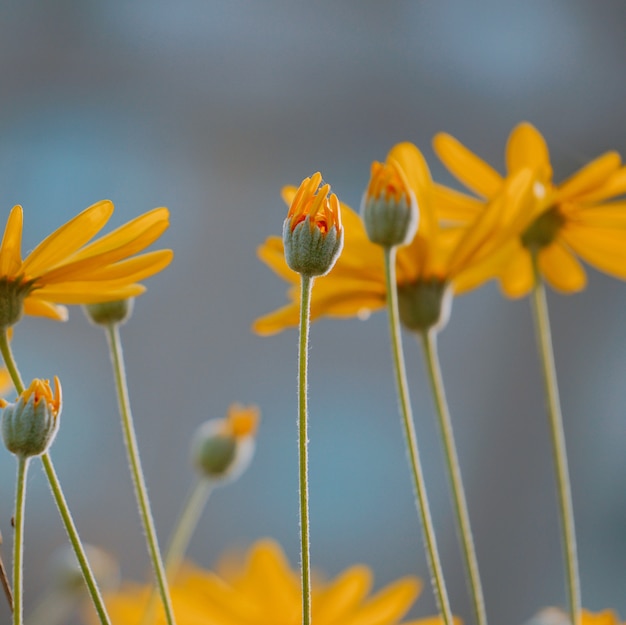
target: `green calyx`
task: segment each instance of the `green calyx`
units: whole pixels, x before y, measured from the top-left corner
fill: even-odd
[[[87,318],[93,323],[97,325],[123,324],[129,319],[132,314],[134,302],[133,298],[119,300],[95,304],[88,304],[83,307]]]
[[[434,328],[440,330],[445,326],[449,318],[451,307],[452,293],[447,282],[437,278],[426,279],[408,284],[398,286],[398,304],[400,320],[405,327],[412,331],[423,332]]]
[[[553,206],[544,212],[534,220],[532,224],[522,233],[521,238],[522,245],[531,251],[537,251],[551,244],[556,237],[564,222],[564,218],[559,212],[557,207]]]
[[[0,328],[6,328],[10,327],[19,321],[23,315],[24,301],[26,297],[33,289],[33,283],[16,279],[11,279],[4,277],[0,279]]]
[[[387,247],[405,245],[411,242],[417,230],[418,222],[418,208],[413,196],[408,202],[405,194],[399,201],[390,200],[383,198],[371,198],[366,195],[363,200],[361,211],[363,221],[368,237],[373,243]]]

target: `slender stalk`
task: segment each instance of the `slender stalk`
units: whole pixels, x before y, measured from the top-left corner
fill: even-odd
[[[165,566],[167,578],[171,581],[175,576],[185,555],[192,536],[198,524],[199,519],[212,491],[212,483],[208,480],[199,478],[194,485],[176,524],[165,555]]]
[[[139,455],[139,451],[131,412],[119,330],[119,325],[110,323],[106,327],[114,373],[125,444],[140,514],[147,540],[148,549],[154,570],[168,625],[175,625],[175,620],[165,570],[159,547]]]
[[[23,621],[23,543],[26,478],[29,462],[29,458],[22,455],[17,455],[16,501],[15,499],[14,526],[13,565],[13,625],[22,625]]]
[[[453,620],[437,547],[435,534],[429,507],[418,449],[416,432],[414,426],[407,381],[400,329],[395,274],[395,248],[384,248],[385,274],[388,312],[393,358],[400,408],[408,450],[416,497],[416,505],[421,519],[424,541],[433,590],[445,625],[453,625]]]
[[[534,278],[534,286],[532,296],[532,306],[546,392],[553,453],[555,464],[562,536],[562,545],[565,563],[570,619],[573,625],[581,625],[581,598],[573,508],[565,440],[552,342],[547,302],[545,289],[538,266],[536,252],[533,256]]]
[[[11,586],[8,577],[4,563],[0,555],[0,583],[2,586],[8,604],[11,611],[13,611],[13,598]],[[2,543],[2,537],[0,533],[0,546]]]
[[[111,625],[97,582],[88,562],[83,546],[52,464],[49,451],[41,456],[44,468],[52,493],[70,541],[75,553],[95,609],[102,625]],[[6,328],[0,332],[0,351],[18,394],[24,392],[25,388],[10,347],[8,339]]]
[[[302,591],[302,625],[311,625],[311,596],[309,518],[308,489],[308,400],[307,396],[308,388],[308,354],[310,302],[313,282],[313,277],[302,275],[301,284],[301,296],[298,361],[298,399],[299,473],[300,523],[301,537],[301,569]]]
[[[467,572],[470,592],[476,621],[478,625],[486,625],[487,621],[483,594],[465,494],[461,476],[460,467],[453,434],[452,425],[442,377],[437,348],[436,334],[435,330],[424,330],[421,335],[426,363],[436,407],[437,416],[443,442],[447,468],[453,495],[454,508]]]

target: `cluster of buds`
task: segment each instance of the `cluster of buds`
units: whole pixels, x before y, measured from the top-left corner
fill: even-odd
[[[45,453],[53,441],[57,433],[62,405],[62,394],[59,379],[55,375],[54,382],[55,390],[54,394],[48,380],[34,379],[28,388],[22,392],[16,403],[9,403],[0,398],[0,408],[2,408],[2,435],[6,448],[16,455],[26,458],[39,455]]]

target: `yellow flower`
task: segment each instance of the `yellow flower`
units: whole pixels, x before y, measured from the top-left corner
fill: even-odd
[[[393,147],[387,158],[397,163],[415,196],[420,213],[419,229],[411,244],[398,249],[396,260],[397,285],[400,289],[417,284],[446,287],[451,283],[458,293],[478,286],[491,275],[491,259],[501,243],[517,231],[517,214],[519,205],[525,202],[530,190],[531,177],[529,171],[522,171],[510,181],[488,206],[486,210],[480,211],[468,227],[443,228],[438,225],[435,187],[425,160],[417,148],[412,143],[401,143]],[[339,317],[363,317],[385,305],[385,286],[382,249],[370,241],[360,218],[346,204],[341,204],[345,236],[344,249],[331,274],[318,280],[312,296],[311,321],[323,315]],[[288,305],[257,320],[252,327],[256,333],[267,335],[299,324],[299,277],[289,269],[284,260],[281,240],[277,237],[271,237],[258,249],[259,257],[279,275],[293,285],[288,294],[291,301]],[[283,197],[288,204],[296,193],[293,186],[283,189]]]
[[[15,205],[9,216],[0,248],[0,325],[6,327],[16,322],[23,313],[63,320],[67,319],[67,311],[61,304],[85,304],[124,299],[141,294],[146,289],[137,282],[156,273],[169,264],[173,255],[171,250],[161,250],[134,256],[155,241],[169,225],[167,208],[157,208],[131,221],[108,234],[87,244],[104,226],[114,212],[111,201],[101,201],[88,208],[47,237],[23,261],[21,255],[22,221],[22,208]]]
[[[299,625],[301,621],[301,592],[299,574],[292,570],[279,546],[271,540],[264,540],[256,543],[250,551],[244,567],[230,566],[230,571],[222,576],[190,566],[183,570],[170,588],[178,625],[193,625],[201,623],[216,625]],[[395,625],[405,615],[420,592],[421,586],[418,580],[408,577],[399,580],[370,597],[372,574],[366,566],[353,566],[331,582],[313,582],[312,618],[315,625]],[[107,604],[112,621],[124,625],[138,625],[141,621],[150,590],[144,586],[134,586],[107,597]],[[406,622],[405,625],[434,625],[441,621],[434,617],[426,620]],[[162,611],[154,623],[161,625],[165,622]]]
[[[607,609],[600,612],[596,613],[583,609],[581,616],[582,625],[624,625],[616,612],[610,609]],[[559,608],[553,607],[549,607],[540,611],[530,622],[536,625],[569,625],[570,621],[569,616],[566,612]]]
[[[326,184],[322,185],[322,175],[318,172],[311,177],[304,179],[294,196],[283,225],[283,241],[287,265],[293,270],[305,276],[312,277],[326,275],[334,265],[343,245],[343,234],[339,201],[335,194],[330,194],[330,185]]]
[[[622,167],[620,156],[615,152],[604,153],[560,184],[553,183],[548,147],[542,135],[529,123],[522,123],[511,132],[506,149],[507,177],[501,175],[449,135],[442,133],[433,138],[435,151],[450,171],[464,184],[482,198],[491,199],[499,193],[504,183],[522,169],[532,168],[536,181],[534,207],[522,207],[530,223],[523,233],[511,241],[504,263],[495,273],[508,297],[526,296],[534,284],[530,250],[537,251],[539,269],[545,280],[557,290],[568,293],[585,288],[586,276],[577,256],[598,269],[622,279],[626,279],[626,201],[607,202],[626,192],[626,167]],[[462,220],[474,217],[479,207],[474,199],[439,187],[437,193],[446,209],[439,214],[445,219]]]

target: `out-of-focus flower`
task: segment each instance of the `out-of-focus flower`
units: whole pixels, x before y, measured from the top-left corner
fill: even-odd
[[[255,406],[243,406],[239,404],[234,404],[229,407],[226,418],[209,420],[200,425],[193,438],[192,447],[192,461],[200,476],[216,483],[222,483],[226,480],[233,480],[240,476],[250,464],[255,448],[255,435],[260,417],[260,410]]]
[[[532,207],[519,207],[531,218],[528,227],[510,242],[507,254],[502,254],[503,264],[494,276],[499,278],[505,294],[512,297],[525,296],[531,289],[534,282],[531,253],[537,252],[539,270],[547,282],[557,290],[568,293],[585,288],[586,276],[577,256],[600,270],[619,278],[626,279],[626,201],[608,201],[626,193],[626,167],[621,166],[620,156],[615,152],[607,152],[594,160],[560,184],[555,184],[547,145],[541,134],[530,123],[521,123],[511,132],[506,149],[507,176],[503,176],[449,135],[440,132],[434,139],[435,150],[448,169],[465,185],[483,199],[493,199],[501,190],[506,181],[523,169],[531,169],[535,178],[535,201]],[[474,199],[438,186],[437,195],[442,199],[440,217],[456,221],[474,218],[481,207]]]
[[[2,408],[2,434],[5,445],[9,451],[19,456],[28,457],[44,453],[52,443],[57,432],[62,405],[62,397],[59,379],[55,376],[55,392],[53,393],[48,380],[34,379],[29,386],[20,395],[16,403],[9,403],[4,400],[0,399],[0,408]]]
[[[396,276],[400,299],[413,298],[415,288],[434,292],[434,299],[439,303],[449,285],[457,292],[464,292],[481,284],[494,274],[492,263],[498,263],[498,250],[520,227],[519,206],[527,201],[532,181],[530,171],[524,170],[510,180],[484,210],[479,211],[471,223],[460,227],[443,228],[439,225],[437,199],[428,167],[422,155],[413,144],[404,142],[394,146],[387,157],[400,167],[417,201],[420,213],[419,228],[411,244],[398,249],[396,260]],[[372,311],[384,307],[386,296],[382,250],[370,241],[361,220],[348,206],[342,204],[345,239],[344,249],[331,274],[318,280],[312,296],[311,321],[323,315],[342,317],[366,316]],[[252,328],[260,334],[271,334],[299,324],[299,291],[295,286],[289,292],[290,304],[257,320]],[[279,275],[295,285],[299,277],[289,270],[283,258],[281,240],[271,236],[259,250],[259,256]],[[282,190],[285,201],[289,202],[295,192],[292,186]]]
[[[283,225],[283,241],[287,265],[293,270],[305,276],[312,277],[326,275],[334,265],[341,251],[343,244],[343,233],[339,201],[335,194],[330,194],[330,185],[326,184],[322,185],[322,175],[318,172],[311,177],[304,179],[293,198]]]
[[[178,625],[204,623],[252,625],[299,625],[301,621],[301,589],[298,573],[292,570],[279,546],[272,541],[264,540],[256,543],[250,551],[243,567],[231,567],[228,575],[222,576],[190,566],[184,568],[171,586],[172,598]],[[421,584],[417,579],[409,577],[398,580],[370,597],[373,575],[366,566],[353,566],[331,582],[314,581],[312,597],[312,620],[317,625],[395,625],[403,618],[420,592]],[[112,621],[124,625],[140,625],[150,589],[142,586],[130,586],[121,592],[107,596],[107,604]],[[441,622],[436,616],[425,620],[406,622],[405,625],[434,625]],[[165,622],[162,611],[151,625],[161,625]]]
[[[67,319],[67,310],[59,304],[85,304],[124,299],[141,294],[145,289],[139,281],[156,273],[169,264],[173,255],[171,250],[160,250],[134,256],[155,241],[169,225],[169,214],[167,208],[157,208],[131,221],[99,239],[87,244],[104,226],[113,213],[113,204],[109,201],[101,201],[88,208],[47,237],[22,261],[21,246],[23,214],[21,206],[15,206],[9,215],[0,249],[0,327],[7,327],[17,322],[23,313],[63,320]]]
[[[551,607],[542,610],[526,623],[529,625],[569,625],[570,621],[569,616],[566,612],[559,608]],[[582,625],[624,625],[615,611],[608,609],[596,613],[583,609],[581,616]]]

